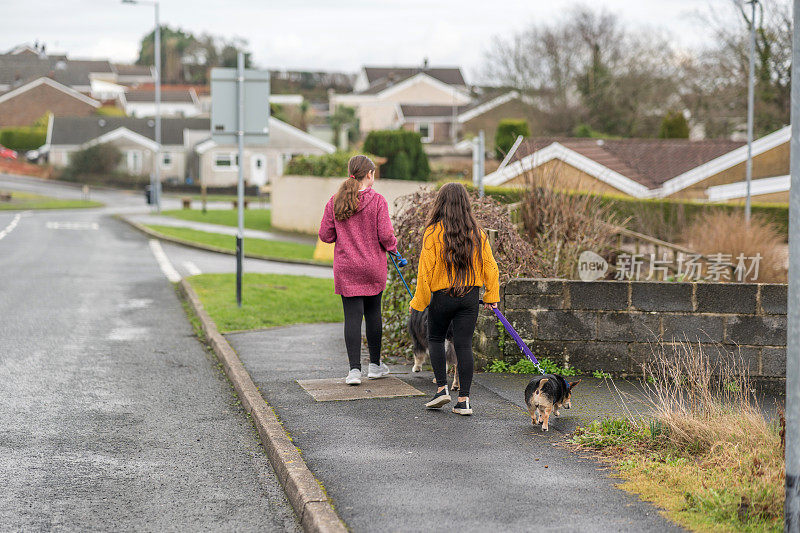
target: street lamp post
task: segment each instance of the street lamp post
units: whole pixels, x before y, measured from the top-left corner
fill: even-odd
[[[754,104],[755,50],[755,27],[756,5],[759,0],[747,0],[747,3],[751,4],[750,39],[749,63],[748,86],[747,133],[746,186],[745,222],[749,224],[751,216],[751,192],[752,170],[752,144],[753,138]]]
[[[122,3],[134,5],[150,5],[154,6],[155,25],[154,34],[155,90],[155,135],[156,149],[154,165],[154,171],[151,175],[151,194],[155,201],[157,212],[161,212],[161,181],[160,174],[162,145],[161,138],[161,113],[160,109],[161,101],[161,49],[160,36],[159,3],[157,0],[122,0]]]

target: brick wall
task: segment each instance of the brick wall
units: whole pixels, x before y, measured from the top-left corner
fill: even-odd
[[[642,361],[652,356],[653,343],[662,340],[668,343],[688,340],[693,343],[702,343],[707,353],[717,353],[720,349],[740,355],[754,377],[785,378],[787,286],[782,284],[737,284],[607,281],[588,282],[541,279],[514,279],[505,284],[501,302],[505,315],[534,353],[588,372],[599,369],[619,375],[639,375]],[[509,336],[501,344],[500,330],[493,315],[481,313],[476,338],[476,350],[479,354],[479,363],[498,358],[519,359],[521,352]]]
[[[95,113],[95,108],[91,105],[55,88],[45,84],[41,84],[10,99],[0,103],[0,127],[19,126],[26,126],[30,125],[50,111],[56,116],[89,116]]]

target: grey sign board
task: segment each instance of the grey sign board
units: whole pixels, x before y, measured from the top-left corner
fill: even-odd
[[[237,70],[233,68],[213,68],[211,75],[211,132],[213,140],[219,144],[236,144],[238,105]],[[244,139],[244,143],[250,145],[266,145],[269,139],[268,122],[270,113],[269,102],[270,80],[269,70],[244,70]]]

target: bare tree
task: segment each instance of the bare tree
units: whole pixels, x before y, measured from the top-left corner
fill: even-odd
[[[585,6],[579,6],[570,11],[565,18],[547,25],[539,24],[505,39],[496,39],[485,57],[487,81],[507,87],[511,87],[536,96],[540,111],[548,115],[547,131],[541,133],[569,134],[580,124],[604,134],[626,136],[655,136],[662,117],[678,99],[675,73],[677,64],[669,39],[657,32],[633,32],[625,29],[617,16],[605,10],[595,10]]]
[[[731,0],[721,9],[710,8],[700,19],[713,30],[715,44],[684,60],[681,87],[684,101],[694,120],[703,124],[709,136],[729,135],[743,128],[746,118],[747,79],[749,67],[749,31],[752,23],[750,9],[739,0]],[[768,133],[789,123],[790,102],[791,41],[792,35],[791,4],[785,0],[761,0],[756,11],[756,56],[755,129],[758,134]]]

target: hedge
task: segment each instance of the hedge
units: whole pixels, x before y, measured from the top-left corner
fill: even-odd
[[[526,119],[504,119],[499,121],[494,140],[495,148],[495,156],[501,161],[510,150],[519,135],[526,137],[530,137],[531,133]]]
[[[716,210],[733,211],[744,211],[743,205],[708,203],[698,201],[665,199],[640,199],[616,195],[604,195],[573,191],[566,194],[590,194],[600,197],[604,203],[609,204],[620,219],[632,221],[628,224],[628,228],[668,241],[673,239],[700,214]],[[770,222],[774,223],[782,234],[788,235],[788,204],[753,203],[751,211],[755,215],[762,215]],[[525,189],[516,187],[484,186],[485,194],[494,198],[503,203],[514,203],[524,200]],[[656,228],[647,223],[656,217],[664,226]],[[464,183],[468,190],[474,190],[472,183]]]
[[[420,134],[415,132],[403,130],[379,130],[368,133],[363,146],[364,151],[387,158],[387,162],[381,166],[381,178],[427,181],[430,176],[430,169],[427,155],[423,148]]]
[[[346,177],[348,170],[348,163],[351,157],[359,154],[359,152],[349,151],[338,151],[331,154],[315,155],[302,155],[293,157],[288,163],[284,173],[290,175],[329,177]],[[362,154],[366,155],[374,160],[374,156],[370,154]],[[383,167],[381,167],[381,177],[383,177]]]
[[[0,145],[4,146],[13,150],[24,152],[25,151],[37,149],[44,145],[46,141],[47,128],[31,127],[15,127],[13,128],[7,128],[0,130]]]

